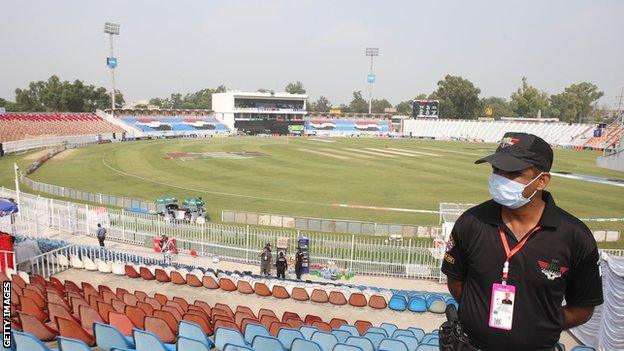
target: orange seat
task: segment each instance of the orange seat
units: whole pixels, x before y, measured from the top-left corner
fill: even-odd
[[[98,286],[98,290],[100,294],[101,294],[106,291],[111,292],[112,292],[112,289],[109,287],[105,285],[101,284],[99,285]]]
[[[266,308],[261,308],[258,313],[258,318],[260,318],[260,319],[265,316],[271,316],[277,318],[277,316],[274,311]]]
[[[120,299],[122,299],[124,294],[129,294],[129,291],[123,288],[117,287],[116,290],[116,296]]]
[[[356,292],[355,292],[350,295],[348,302],[351,306],[358,307],[366,307],[367,305],[367,300],[364,294]]]
[[[154,299],[156,299],[163,307],[168,299],[168,297],[167,296],[159,293],[155,293],[154,295]]]
[[[170,327],[170,324],[161,318],[154,316],[146,316],[145,319],[145,330],[150,332],[154,334],[164,343],[175,343],[176,339],[176,336],[174,332]]]
[[[237,288],[232,281],[232,280],[226,277],[221,277],[219,280],[219,286],[222,290],[229,291],[235,291]]]
[[[318,321],[316,321],[312,323],[312,326],[317,328],[321,331],[327,332],[331,332],[332,328],[329,323]]]
[[[234,322],[225,320],[216,320],[214,324],[214,328],[215,330],[219,328],[228,328],[236,330],[239,330],[237,325]]]
[[[301,320],[300,316],[296,313],[287,311],[285,311],[282,316],[282,321],[284,322],[289,319],[296,318],[294,319],[299,319]]]
[[[205,288],[210,289],[218,289],[219,287],[219,283],[211,276],[203,276],[202,279],[202,283]]]
[[[61,305],[67,310],[71,310],[71,309],[68,303],[63,296],[59,295],[56,293],[52,291],[48,291],[47,294],[47,299],[48,303],[55,303]]]
[[[323,321],[321,317],[315,315],[307,314],[304,320],[304,324],[307,325],[312,326],[314,322],[321,322]]]
[[[146,297],[145,301],[143,302],[150,304],[153,308],[154,310],[159,309],[163,306],[162,305],[159,301],[154,298],[150,297]]]
[[[174,334],[177,334],[178,328],[178,320],[182,318],[180,317],[179,319],[174,316],[171,312],[162,310],[155,310],[154,313],[153,317],[155,317],[164,320]]]
[[[358,320],[354,323],[355,326],[358,330],[360,334],[360,335],[364,335],[368,329],[368,328],[372,327],[372,323],[368,321]]]
[[[124,294],[122,299],[123,301],[126,305],[135,306],[139,300],[134,294]]]
[[[235,322],[239,327],[241,330],[245,330],[242,327],[242,322],[247,319],[257,319],[253,315],[247,312],[243,311],[237,311],[235,314]]]
[[[195,300],[194,305],[199,307],[206,312],[207,315],[211,315],[211,306],[207,303],[204,301],[199,300]]]
[[[139,273],[141,277],[145,280],[155,280],[155,278],[151,271],[146,267],[140,267],[139,269]]]
[[[339,327],[348,323],[346,320],[338,318],[332,318],[330,322],[329,323],[332,329],[339,329]]]
[[[188,313],[184,315],[182,319],[189,322],[197,324],[207,336],[213,335],[214,332],[208,321],[200,316],[194,314]]]
[[[237,289],[240,293],[247,294],[252,294],[255,292],[254,291],[249,282],[241,279],[237,283]]]
[[[112,304],[111,304],[116,311],[119,312],[123,313],[125,309],[126,305],[123,301],[119,300],[112,300]]]
[[[165,270],[160,268],[156,268],[155,271],[155,279],[160,282],[171,282],[171,278],[170,277]]]
[[[20,299],[21,305],[21,311],[30,315],[38,319],[39,321],[44,322],[47,320],[48,316],[42,308],[38,307],[32,299],[23,295]]]
[[[135,306],[127,305],[125,308],[124,312],[127,317],[132,321],[132,324],[141,329],[145,328],[144,327],[144,321],[146,314],[144,310],[139,307]]]
[[[180,320],[182,317],[183,313],[177,308],[171,305],[166,305],[161,308],[161,311],[165,311],[171,313],[176,320]]]
[[[95,346],[95,341],[91,332],[90,333],[74,320],[66,319],[60,317],[56,317],[56,322],[59,327],[59,335],[64,337],[81,340],[90,346]]]
[[[256,317],[255,314],[252,309],[246,306],[238,305],[236,308],[236,313],[241,312],[247,313],[248,314],[255,318]]]
[[[130,277],[131,278],[137,278],[141,277],[141,274],[138,273],[133,266],[129,265],[125,265],[124,268],[126,276]]]
[[[347,304],[347,301],[345,297],[342,292],[338,291],[331,291],[329,295],[329,301],[331,304],[338,305],[343,305]]]
[[[147,315],[152,315],[154,310],[154,307],[150,304],[146,302],[139,301],[138,303],[137,301],[137,307],[141,308],[145,313]]]
[[[99,302],[98,300],[97,306],[98,312],[102,318],[106,323],[109,323],[109,314],[111,311],[115,312],[115,310],[112,305],[108,304],[104,302]]]
[[[386,298],[380,295],[373,295],[369,298],[368,305],[369,307],[377,309],[383,309],[387,308],[387,305]]]
[[[22,277],[17,274],[13,274],[11,278],[12,284],[12,285],[16,285],[23,289],[25,288],[27,284]]]
[[[302,301],[308,301],[310,298],[307,292],[304,288],[298,287],[294,287],[291,294],[291,298],[295,300]]]
[[[104,302],[103,298],[102,298],[98,295],[90,295],[88,299],[88,302],[89,304],[92,308],[97,310],[97,303],[100,302]]]
[[[267,286],[267,285],[261,282],[256,282],[254,286],[254,293],[260,296],[270,296],[271,294],[271,292]]]
[[[82,289],[75,283],[74,282],[69,280],[65,280],[64,285],[64,287],[65,291],[70,292],[68,291],[75,292],[76,292],[80,294],[82,293]]]
[[[45,299],[38,289],[35,288],[31,286],[27,286],[23,291],[22,297],[27,297],[33,300],[32,301],[38,308],[42,309],[44,308],[46,304]]]
[[[186,278],[182,274],[177,271],[173,270],[175,271],[171,271],[170,274],[171,282],[175,284],[182,285],[186,284]]]
[[[329,298],[326,291],[322,289],[314,289],[310,297],[310,300],[314,302],[321,303],[325,303],[329,301]]]
[[[37,318],[26,313],[22,312],[18,312],[19,320],[23,331],[32,334],[40,340],[43,341],[49,341],[53,340],[57,337],[58,333],[52,326],[42,322]]]
[[[147,293],[146,293],[142,291],[138,291],[138,290],[134,292],[134,294],[138,300],[139,301],[145,301],[145,297],[146,298],[148,297]]]
[[[113,326],[119,330],[124,336],[132,336],[132,329],[136,327],[130,319],[123,313],[111,311],[109,314],[109,325]]]
[[[215,303],[214,308],[216,309],[220,309],[226,312],[229,316],[234,317],[234,313],[230,307],[229,305],[222,303]]]
[[[68,319],[74,319],[75,321],[79,321],[76,317],[71,314],[70,310],[68,310],[62,305],[50,302],[49,302],[47,306],[48,310],[48,318],[54,329],[58,330],[58,326],[56,324],[56,316]]]
[[[173,297],[172,301],[176,303],[182,308],[182,312],[186,312],[188,309],[189,305],[187,301],[184,298],[180,297]]]
[[[271,323],[278,322],[282,323],[281,322],[277,317],[268,315],[264,315],[264,316],[260,318],[260,322],[265,326],[267,330],[270,330]]]
[[[202,283],[196,275],[189,273],[186,277],[187,285],[195,287],[201,287],[202,285]]]
[[[210,323],[211,320],[210,317],[203,312],[203,310],[195,309],[193,309],[189,308],[189,310],[184,314],[187,315],[195,315],[202,318],[203,319],[208,323]],[[189,306],[191,307],[198,308],[194,306],[193,306]]]
[[[291,328],[298,329],[304,324],[302,320],[297,318],[290,318],[286,320],[285,323],[289,325]]]
[[[275,285],[274,284],[272,293],[273,297],[280,299],[285,299],[290,298],[290,295],[284,286],[279,285]]]
[[[269,330],[270,334],[274,337],[277,337],[278,333],[279,333],[280,329],[285,328],[290,328],[290,325],[278,321],[274,321],[276,322],[271,323]]]
[[[103,320],[99,314],[96,310],[89,306],[83,306],[85,305],[79,307],[79,315],[81,326],[87,331],[91,334],[93,334],[93,322],[103,322]]]

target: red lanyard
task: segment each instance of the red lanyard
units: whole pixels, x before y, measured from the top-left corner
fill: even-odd
[[[506,255],[506,259],[504,264],[502,278],[504,285],[508,279],[509,265],[509,260],[519,251],[520,251],[532,235],[540,229],[542,229],[538,226],[537,226],[526,234],[522,240],[511,250],[510,250],[507,238],[505,233],[503,229],[499,227],[499,233],[503,246]]]

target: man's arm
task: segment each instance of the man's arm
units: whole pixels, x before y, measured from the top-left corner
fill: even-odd
[[[461,297],[463,290],[463,282],[449,277],[447,277],[447,286],[449,290],[449,291],[453,297],[457,302],[460,302]]]
[[[570,328],[578,326],[583,324],[590,320],[593,314],[594,306],[582,306],[566,305],[563,310],[564,320],[564,325],[563,329],[566,330]]]

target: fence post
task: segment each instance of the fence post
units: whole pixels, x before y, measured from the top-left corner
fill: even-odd
[[[350,261],[349,271],[353,272],[352,271],[354,257],[355,245],[355,236],[356,235],[352,234],[351,252]]]
[[[248,263],[249,263],[249,225],[247,225],[246,228],[246,240],[245,249],[246,247],[245,254],[245,262]]]
[[[409,276],[409,272],[411,261],[411,255],[412,239],[410,238],[408,242],[408,253],[406,269],[406,276]]]
[[[125,241],[125,209],[123,208],[121,209],[121,213],[122,231],[122,240]]]
[[[88,236],[90,233],[90,220],[89,205],[87,204],[85,204],[85,210],[86,228],[86,235]]]

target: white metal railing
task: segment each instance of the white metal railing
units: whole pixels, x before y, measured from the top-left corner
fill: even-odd
[[[16,260],[15,253],[14,251],[2,250],[0,250],[0,257],[2,265],[2,271],[6,271],[8,267],[9,268],[15,270],[17,270]]]
[[[102,137],[102,134],[97,135],[89,135],[67,136],[52,137],[46,138],[21,140],[4,142],[3,146],[5,153],[11,153],[24,151],[41,148],[44,148],[65,143],[75,143],[79,144],[83,143],[96,142]],[[109,133],[103,135],[108,135]]]

